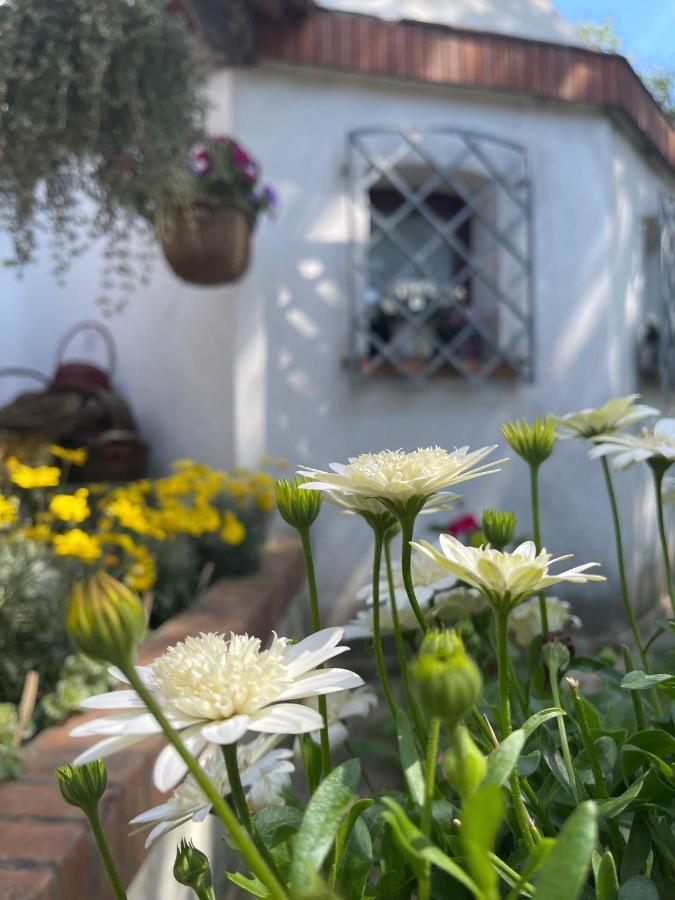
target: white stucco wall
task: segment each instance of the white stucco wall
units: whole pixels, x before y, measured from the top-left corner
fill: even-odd
[[[250,284],[242,290],[248,306],[255,301],[265,308],[266,360],[266,415],[258,417],[267,432],[260,442],[292,461],[322,466],[366,450],[435,443],[446,446],[500,443],[499,426],[510,417],[574,410],[637,389],[632,345],[639,317],[642,217],[655,214],[661,182],[607,119],[597,112],[434,89],[316,74],[298,75],[276,67],[237,75],[234,118],[240,138],[260,151],[267,177],[281,190],[283,213],[277,225],[259,234],[258,255],[266,262],[264,291],[255,297]],[[536,259],[535,274],[537,369],[535,384],[490,383],[472,388],[460,380],[439,381],[412,393],[389,381],[351,388],[342,367],[347,327],[347,184],[344,171],[346,133],[355,127],[402,124],[454,126],[481,129],[528,144],[534,186]],[[600,469],[587,461],[583,447],[567,442],[542,471],[543,528],[546,542],[554,552],[575,552],[581,560],[595,559],[613,568],[613,544]],[[526,466],[515,458],[500,475],[464,484],[467,510],[496,505],[515,509],[524,530],[529,526]],[[357,558],[363,535],[360,525],[328,516],[322,548],[322,568],[336,590],[344,581],[345,560]],[[629,522],[650,541],[651,504],[640,480],[624,474],[620,487]],[[615,592],[613,586],[588,588],[587,620],[606,621],[606,603]]]
[[[281,192],[282,213],[276,223],[263,223],[256,234],[254,265],[244,280],[232,288],[195,289],[175,279],[160,259],[150,287],[109,323],[120,350],[119,385],[132,402],[153,449],[153,467],[159,470],[176,456],[191,455],[220,465],[253,464],[263,451],[285,456],[292,462],[322,466],[366,450],[435,443],[446,446],[500,443],[499,426],[510,417],[576,409],[637,389],[632,343],[639,323],[643,274],[642,219],[655,214],[663,179],[600,112],[511,98],[267,66],[211,78],[213,130],[235,133],[262,161],[266,179]],[[533,385],[505,382],[470,386],[459,379],[441,380],[412,392],[390,381],[351,388],[342,364],[346,346],[348,296],[346,134],[355,127],[402,124],[472,128],[527,144],[534,187],[536,379]],[[18,283],[10,273],[0,274],[3,327],[0,331],[0,363],[51,370],[56,339],[73,321],[94,316],[99,256],[94,251],[77,264],[64,290],[55,285],[44,259]],[[575,552],[581,562],[593,558],[613,568],[613,546],[600,471],[586,460],[584,448],[567,442],[541,472],[544,540],[553,552]],[[366,551],[362,526],[325,511],[319,532],[320,568],[330,602],[334,604]],[[486,505],[514,508],[525,531],[529,526],[526,466],[516,458],[498,475],[465,484],[466,509],[478,512]],[[637,472],[618,477],[623,507],[645,550],[635,563],[638,572],[653,553],[650,487]],[[578,593],[586,620],[606,625],[607,602],[619,610],[614,587],[595,586]],[[0,383],[3,400],[10,386]]]

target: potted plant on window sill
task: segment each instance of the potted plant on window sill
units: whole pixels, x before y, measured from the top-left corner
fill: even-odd
[[[173,173],[164,198],[158,203],[154,216],[155,226],[166,259],[174,273],[187,282],[200,285],[215,285],[236,282],[246,273],[250,259],[250,239],[258,218],[263,212],[274,213],[277,204],[276,195],[271,188],[260,184],[260,166],[240,144],[231,138],[217,136],[205,139],[191,149],[187,166]]]

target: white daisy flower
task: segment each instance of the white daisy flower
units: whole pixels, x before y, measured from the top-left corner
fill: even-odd
[[[309,468],[301,469],[298,473],[312,480],[302,488],[335,492],[369,498],[376,498],[396,503],[403,503],[412,499],[436,498],[439,494],[451,486],[476,477],[497,472],[493,466],[503,461],[481,466],[476,465],[496,449],[495,445],[470,452],[468,447],[462,447],[451,452],[439,447],[421,448],[411,452],[386,450],[376,453],[366,453],[350,459],[346,465],[334,463],[330,464],[330,471]]]
[[[598,443],[590,451],[589,456],[593,459],[614,454],[613,467],[618,470],[626,469],[634,463],[654,461],[667,467],[675,461],[675,419],[664,418],[657,421],[652,430],[644,429],[637,435],[624,433],[598,435],[594,440]]]
[[[333,750],[345,742],[348,736],[348,730],[344,720],[354,717],[367,717],[378,704],[378,697],[370,687],[363,687],[352,692],[332,695],[327,698],[328,733],[330,746]],[[316,699],[312,698],[305,702],[316,710],[318,706]],[[320,740],[319,730],[311,733],[312,739],[318,744]]]
[[[584,583],[588,581],[605,581],[604,576],[584,574],[586,570],[597,565],[597,563],[587,563],[557,574],[548,573],[552,563],[571,558],[571,553],[554,559],[544,548],[538,555],[533,541],[523,542],[511,552],[498,551],[487,545],[476,548],[465,545],[451,535],[440,535],[441,553],[428,542],[412,543],[414,548],[431,557],[459,578],[478,590],[493,606],[511,609],[530,596],[561,582]]]
[[[639,393],[611,399],[603,405],[593,408],[588,408],[560,417],[552,416],[548,417],[557,425],[558,436],[565,439],[570,438],[590,438],[619,431],[648,417],[659,415],[659,411],[654,407],[635,403],[640,397]]]
[[[538,598],[533,597],[521,604],[511,613],[508,624],[515,637],[517,643],[521,646],[528,646],[536,636],[541,635],[541,618]],[[581,619],[570,611],[570,604],[554,596],[545,597],[549,631],[562,631],[567,624],[577,629],[582,626]]]
[[[237,745],[237,757],[241,780],[249,807],[253,811],[283,802],[282,791],[289,784],[294,768],[291,749],[272,749],[279,738],[275,737],[260,736],[248,745]],[[211,804],[192,774],[188,774],[184,781],[174,790],[169,800],[142,813],[130,821],[131,825],[153,826],[147,837],[145,844],[146,848],[162,835],[190,821],[203,822],[211,810]],[[221,795],[226,797],[231,790],[224,760],[220,748],[211,745],[200,764]]]
[[[328,501],[341,508],[343,513],[363,516],[367,519],[387,514],[388,510],[379,500],[359,495],[350,494],[326,490],[322,493]],[[442,492],[434,495],[428,499],[419,515],[436,514],[450,509],[460,496],[450,492]]]
[[[286,702],[353,688],[363,684],[362,679],[352,671],[336,668],[317,669],[325,661],[350,649],[339,645],[343,635],[343,628],[328,628],[313,634],[296,644],[274,635],[270,647],[263,650],[259,639],[243,635],[203,634],[172,646],[149,666],[139,667],[138,672],[146,687],[153,695],[173,728],[181,732],[184,743],[193,755],[199,756],[209,743],[224,745],[235,743],[248,731],[272,734],[299,734],[321,728],[321,717],[302,703]],[[90,697],[81,704],[86,709],[116,710],[112,714],[86,722],[70,732],[75,736],[98,736],[103,738],[74,761],[79,764],[107,756],[161,732],[160,727],[134,690],[121,690]],[[161,791],[171,790],[184,776],[188,768],[169,744],[159,754],[154,770],[154,782]],[[113,675],[126,681],[121,673],[113,670]]]

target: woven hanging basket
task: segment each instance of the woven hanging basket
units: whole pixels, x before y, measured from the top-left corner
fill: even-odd
[[[201,285],[215,285],[232,283],[241,278],[248,268],[250,256],[250,240],[253,222],[250,210],[245,204],[234,198],[223,197],[207,202],[166,207],[159,209],[156,222],[158,233],[166,259],[175,274],[186,282]]]

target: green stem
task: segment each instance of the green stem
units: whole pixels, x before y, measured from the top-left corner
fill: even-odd
[[[440,732],[441,720],[433,716],[430,721],[426,752],[426,760],[423,805],[421,815],[421,831],[428,838],[431,832],[432,804],[435,786],[436,761]],[[431,874],[431,864],[426,862],[419,878],[418,900],[427,900],[430,896]]]
[[[97,805],[91,809],[84,810],[98,850],[112,888],[117,900],[127,900],[127,895],[121,880],[111,853],[102,825]]]
[[[213,812],[221,819],[230,835],[237,845],[244,860],[254,875],[260,880],[274,900],[289,900],[285,887],[281,884],[262,857],[249,835],[239,822],[236,816],[219,793],[198,762],[185,747],[179,735],[169,723],[152,693],[145,687],[133,665],[129,665],[123,671],[131,685],[160,726],[167,739],[184,762],[211,804]]]
[[[377,526],[373,528],[374,542],[372,580],[373,626],[374,646],[378,676],[393,719],[397,719],[397,706],[391,691],[384,660],[380,622],[380,586],[382,551],[384,540],[383,529]]]
[[[608,462],[606,457],[601,457],[601,463],[607,491],[609,497],[615,536],[616,552],[622,598],[627,619],[645,672],[650,672],[645,648],[642,641],[630,598],[626,574],[621,527],[617,501],[610,470]]]
[[[565,725],[563,721],[563,716],[558,716],[557,721],[563,758],[568,778],[575,803],[579,804],[579,794]],[[559,676],[559,669],[557,665],[549,664],[548,668],[550,685],[554,704],[555,707],[562,708],[560,697],[559,684],[558,680]]]
[[[391,553],[391,538],[387,538],[384,543],[386,569],[395,644],[398,658],[400,673],[409,712],[418,738],[423,746],[423,730],[419,716],[418,705],[414,701],[411,690],[409,678],[408,667],[403,638],[400,625],[396,600],[396,594],[393,576]]]
[[[497,654],[501,725],[501,736],[502,742],[512,731],[512,726],[510,702],[510,672],[508,642],[508,610],[495,608],[495,618],[497,641]],[[522,836],[528,849],[532,850],[534,846],[534,841],[522,797],[518,772],[514,769],[510,777],[510,782],[514,813]]]
[[[410,605],[423,633],[427,632],[429,628],[428,623],[421,610],[415,594],[411,570],[411,555],[412,553],[411,542],[413,538],[414,522],[414,517],[409,515],[400,517],[399,522],[401,527],[402,545],[401,563],[403,580]]]
[[[281,882],[281,877],[269,850],[259,835],[246,799],[240,776],[237,754],[237,744],[222,745],[222,754],[224,759],[230,787],[231,797],[240,820],[270,869]]]
[[[667,538],[665,529],[662,494],[662,484],[664,475],[666,470],[662,467],[652,467],[656,497],[657,516],[659,535],[662,552],[666,578],[666,582],[671,604],[671,614],[675,617],[675,588],[673,583],[673,579]]]
[[[532,517],[533,535],[537,553],[541,552],[542,546],[539,511],[539,489],[538,478],[539,466],[535,464],[530,464],[530,486]],[[540,592],[538,596],[542,634],[547,634],[549,630],[548,616],[544,592]]]
[[[317,584],[310,535],[309,527],[298,529],[302,544],[304,554],[313,631],[318,632],[321,628]],[[317,699],[318,710],[323,720],[323,726],[320,732],[321,764],[323,778],[327,777],[331,770],[327,701],[325,695],[320,695]]]

